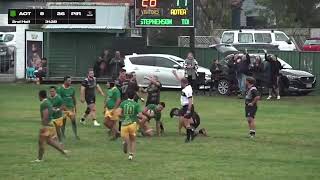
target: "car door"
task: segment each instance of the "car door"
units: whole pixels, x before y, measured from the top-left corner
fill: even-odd
[[[137,81],[140,86],[147,86],[149,82],[144,79],[145,76],[155,74],[155,61],[154,57],[148,56],[137,56],[135,57],[131,57],[129,58],[131,62],[133,67],[131,68],[136,74]]]
[[[156,57],[155,60],[156,66],[156,71],[157,75],[163,86],[170,87],[176,87],[180,86],[180,82],[175,78],[172,72],[173,70],[177,70],[178,74],[183,76],[183,71],[181,66],[177,63],[168,58],[162,57]],[[181,67],[177,69],[175,69],[174,66],[179,67]]]

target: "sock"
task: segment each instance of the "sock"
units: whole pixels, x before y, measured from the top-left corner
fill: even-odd
[[[254,136],[256,132],[255,130],[250,130],[249,133],[250,135]]]
[[[122,122],[120,120],[119,122],[119,128],[118,129],[120,133],[121,131],[121,126]]]
[[[77,133],[77,129],[76,122],[75,120],[70,122],[72,123],[72,129],[74,133],[75,137],[78,137]]]
[[[192,131],[191,128],[187,128],[187,134],[186,132],[187,136],[187,140],[191,140]]]
[[[160,124],[160,129],[163,130],[164,130],[163,124],[161,122]]]

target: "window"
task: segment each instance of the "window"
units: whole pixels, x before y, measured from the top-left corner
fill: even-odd
[[[9,42],[13,40],[14,36],[13,34],[6,34],[4,38],[3,37],[3,42]]]
[[[271,35],[270,33],[256,33],[254,34],[255,40],[255,42],[258,43],[270,43],[272,42]]]
[[[285,34],[281,33],[275,33],[275,41],[288,41],[289,39]]]
[[[233,43],[234,41],[234,33],[224,33],[222,39],[222,43]]]
[[[147,56],[143,56],[141,57],[131,57],[130,60],[132,63],[133,64],[138,65],[151,66],[155,66],[155,61],[154,57]]]
[[[160,67],[169,68],[173,68],[173,66],[177,63],[175,63],[172,61],[168,59],[161,57],[157,57],[155,58],[156,60],[156,66]]]
[[[238,36],[238,42],[241,43],[253,43],[253,37],[252,33],[239,33]]]
[[[312,39],[314,40],[306,40],[305,45],[320,45],[320,40]]]

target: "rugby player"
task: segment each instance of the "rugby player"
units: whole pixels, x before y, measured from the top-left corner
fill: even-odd
[[[78,141],[80,139],[77,133],[76,116],[76,102],[75,91],[74,87],[70,86],[72,81],[70,76],[65,76],[64,79],[64,84],[60,87],[57,89],[57,93],[60,95],[63,100],[63,107],[62,109],[64,113],[63,124],[62,129],[61,127],[62,137],[65,138],[65,130],[66,120],[69,119],[71,120],[72,128],[75,137]]]
[[[136,149],[136,134],[137,126],[138,116],[141,115],[141,109],[140,105],[136,102],[135,103],[134,98],[135,94],[133,92],[129,92],[128,95],[128,99],[124,101],[120,104],[120,109],[121,107],[123,117],[121,126],[121,136],[123,139],[123,149],[124,153],[127,153],[129,149],[129,155],[128,159],[131,160],[133,159]]]
[[[99,126],[101,125],[97,122],[96,113],[96,103],[95,105],[96,100],[96,96],[95,92],[96,90],[103,96],[105,96],[104,92],[102,90],[97,82],[95,76],[94,78],[94,73],[93,69],[90,68],[88,72],[88,75],[81,84],[81,95],[80,99],[82,103],[86,102],[87,103],[87,107],[85,112],[83,116],[80,121],[80,123],[85,124],[85,121],[88,116],[91,116],[94,126]]]
[[[59,142],[62,143],[62,134],[61,129],[63,125],[63,119],[64,117],[62,115],[63,102],[62,98],[58,95],[56,91],[56,87],[55,86],[51,86],[50,89],[50,96],[48,99],[52,105],[53,107],[53,112],[52,116],[53,120],[52,121],[55,126]]]
[[[140,118],[140,126],[143,130],[144,128],[144,134],[151,136],[152,131],[153,130],[148,127],[148,122],[153,118],[155,119],[156,123],[156,128],[157,136],[159,136],[163,135],[164,131],[160,128],[161,120],[161,113],[164,108],[165,108],[165,104],[164,102],[160,102],[158,105],[152,104],[147,105],[144,109]]]
[[[254,84],[255,84],[255,79],[251,77],[247,77],[249,78],[246,78],[246,82],[247,90],[245,98],[245,114],[248,122],[249,130],[249,137],[254,138],[256,134],[256,128],[255,117],[258,107],[257,105],[259,100],[260,100],[260,96],[258,91]]]
[[[110,129],[113,137],[112,139],[116,139],[119,135],[120,134],[117,128],[117,121],[119,121],[121,113],[121,111],[119,108],[121,101],[121,94],[119,89],[115,86],[114,82],[107,84],[108,89],[106,95],[107,95],[104,108],[105,108],[105,113],[104,118],[105,116],[105,121],[104,123],[106,127]]]
[[[41,162],[43,159],[44,154],[45,150],[45,145],[46,143],[53,147],[60,152],[65,155],[67,155],[68,151],[63,149],[63,148],[55,139],[56,135],[56,131],[51,121],[52,121],[52,105],[50,102],[47,98],[47,93],[44,89],[38,92],[39,99],[41,102],[40,106],[41,122],[42,127],[40,128],[38,146],[39,144],[38,153],[38,158],[32,162]]]

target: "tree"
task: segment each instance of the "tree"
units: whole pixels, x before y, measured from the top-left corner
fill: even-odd
[[[320,2],[320,0],[263,0],[257,0],[257,4],[265,7],[266,8],[260,11],[261,16],[265,17],[271,22],[275,22],[277,27],[313,27],[317,26],[320,22],[320,16],[319,9],[317,9],[317,6]]]

